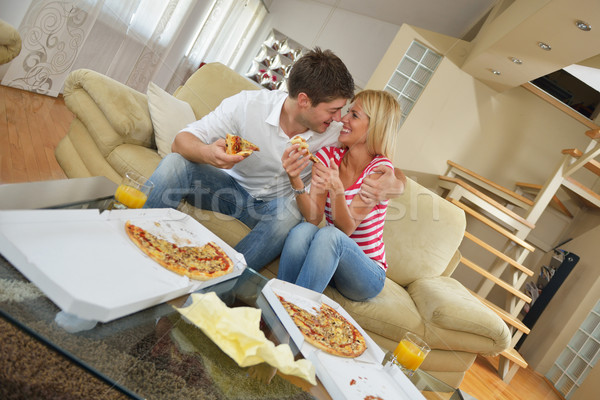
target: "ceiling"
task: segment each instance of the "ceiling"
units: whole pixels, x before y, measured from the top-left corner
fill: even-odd
[[[493,6],[498,0],[316,0],[317,2],[325,4],[335,8],[346,10],[400,26],[405,23],[414,26],[461,39]]]
[[[341,9],[374,18],[400,26],[405,23],[420,28],[465,40],[468,44],[468,55],[458,62],[463,70],[500,92],[520,85],[570,65],[578,63],[600,54],[600,0],[384,0],[314,0],[337,9]],[[594,27],[590,32],[583,32],[575,27],[575,21],[581,19],[589,23]],[[538,42],[551,43],[552,51],[540,50]],[[520,59],[523,63],[517,64],[510,60],[514,57]]]

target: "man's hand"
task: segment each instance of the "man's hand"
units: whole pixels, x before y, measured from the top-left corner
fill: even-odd
[[[210,164],[218,168],[226,169],[230,169],[239,162],[244,160],[247,156],[236,155],[226,154],[226,140],[221,138],[209,145],[208,146],[210,150],[208,154],[211,154],[211,160]]]
[[[245,159],[245,156],[235,155],[230,155],[226,153],[226,143],[225,139],[219,139],[215,142],[209,145],[203,142],[193,134],[184,131],[177,134],[171,148],[173,152],[181,154],[186,159],[192,162],[204,164],[209,164],[219,168],[229,169],[239,162]]]
[[[371,203],[384,201],[392,198],[397,197],[403,193],[406,179],[403,173],[399,169],[393,170],[384,166],[380,166],[373,169],[373,173],[364,178],[359,194],[365,203]]]
[[[283,167],[291,180],[295,178],[299,177],[300,173],[308,166],[311,161],[306,156],[306,151],[304,150],[299,151],[299,144],[295,144],[288,147],[284,152],[281,159]]]

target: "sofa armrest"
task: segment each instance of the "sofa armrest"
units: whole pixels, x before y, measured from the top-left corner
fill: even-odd
[[[154,141],[153,128],[147,104],[147,96],[113,79],[94,71],[85,69],[80,69],[71,72],[65,82],[64,94],[65,104],[85,126],[97,145],[103,156],[106,157],[113,149],[122,144],[133,144],[148,147],[154,147]]]
[[[19,55],[21,50],[22,44],[21,38],[19,32],[11,25],[4,21],[0,20],[0,64],[4,64],[7,63]]]
[[[497,354],[509,347],[511,339],[511,335],[507,326],[501,318],[472,295],[468,291],[464,286],[453,278],[441,276],[432,278],[421,278],[410,284],[407,289],[425,322],[447,330],[479,336],[489,340],[491,344],[486,354]]]

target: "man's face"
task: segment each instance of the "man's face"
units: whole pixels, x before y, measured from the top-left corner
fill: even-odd
[[[305,110],[303,114],[303,124],[312,131],[319,133],[324,133],[332,121],[341,121],[341,109],[347,104],[347,99],[340,98],[329,102],[322,102],[315,106],[310,105]]]

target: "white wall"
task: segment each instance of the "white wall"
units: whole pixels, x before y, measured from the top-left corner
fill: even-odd
[[[0,0],[0,19],[1,19],[18,29],[20,24],[24,17],[26,12],[33,0]]]
[[[237,72],[246,73],[251,64],[250,60],[258,52],[260,44],[267,36],[271,29],[276,29],[307,48],[318,46],[324,49],[331,49],[344,61],[354,78],[357,86],[364,87],[398,31],[399,26],[363,16],[310,0],[276,0],[271,3],[268,15],[264,22],[263,26],[254,39],[245,64],[236,68]]]

